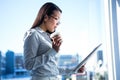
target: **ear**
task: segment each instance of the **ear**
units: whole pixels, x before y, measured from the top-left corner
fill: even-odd
[[[45,23],[49,18],[48,15],[45,15],[44,18]]]

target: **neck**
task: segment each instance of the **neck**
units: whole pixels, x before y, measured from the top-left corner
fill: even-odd
[[[41,24],[39,27],[44,31],[46,32],[47,30],[44,24]]]

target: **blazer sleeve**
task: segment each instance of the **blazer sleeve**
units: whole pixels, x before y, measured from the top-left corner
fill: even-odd
[[[59,74],[62,75],[66,75],[66,76],[74,69],[70,69],[66,68],[67,69],[62,68],[58,68],[59,70]]]
[[[24,49],[23,48],[24,52],[24,65],[27,70],[31,70],[32,69],[35,62],[35,57],[36,57],[39,44],[38,37],[35,32],[36,31],[28,31],[30,32],[26,32],[26,34],[24,38],[24,47],[23,45]]]

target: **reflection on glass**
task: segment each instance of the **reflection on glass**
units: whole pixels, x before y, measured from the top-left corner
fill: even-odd
[[[61,35],[63,38],[63,44],[61,47],[60,55],[58,57],[58,63],[59,67],[68,68],[72,68],[76,66],[97,44],[102,43],[103,43],[102,47],[101,47],[91,59],[91,60],[86,63],[86,68],[87,74],[83,75],[81,75],[75,74],[71,76],[72,79],[77,80],[81,79],[84,80],[88,79],[93,80],[108,80],[107,59],[105,58],[107,53],[106,54],[105,43],[105,28],[104,13],[105,13],[103,9],[104,9],[104,0],[91,0],[93,1],[88,0],[70,1],[61,0],[59,1],[52,1],[54,2],[62,8],[63,12],[61,20],[62,23],[58,29],[61,33]],[[17,54],[17,53],[11,50],[6,51],[8,52],[3,53],[1,49],[0,54],[0,60],[1,58],[0,67],[1,71],[0,72],[2,80],[10,80],[16,80],[23,79],[28,80],[30,79],[30,75],[28,71],[24,68],[24,60],[23,55],[21,50],[21,54]],[[26,16],[23,16],[22,20],[16,22],[15,20],[10,20],[13,21],[14,23],[21,24],[17,22],[21,22],[25,27],[24,18],[26,18]],[[41,1],[36,3],[31,7],[35,7],[39,8],[40,7],[38,3],[43,3],[46,1]],[[27,12],[25,11],[30,8],[25,8],[23,13],[28,14],[32,13],[31,10]],[[6,5],[7,2],[5,2],[3,7],[6,8],[6,6],[10,7],[13,3],[11,2],[10,4]],[[67,79],[67,77],[62,75],[59,76],[61,80]],[[21,4],[23,5],[19,6],[20,10],[19,8],[20,11],[24,8],[21,9],[21,6],[30,6],[27,4]],[[31,20],[25,20],[30,22],[27,23],[31,23],[32,20],[33,19],[27,18]],[[14,15],[15,15],[22,12],[17,11]],[[13,26],[11,21],[11,23],[12,24],[6,25],[11,27]],[[33,11],[32,17],[37,14],[35,14]],[[30,4],[33,4],[33,2],[29,0]],[[10,44],[12,46],[13,43],[9,42],[9,46]],[[4,12],[5,16],[7,16],[6,13],[8,12]],[[18,19],[22,16],[20,16],[17,15]],[[19,30],[23,30],[23,26],[22,29],[21,29],[21,25]],[[19,5],[15,4],[13,4],[17,6]],[[15,3],[18,3],[16,0]],[[15,49],[16,51],[16,47],[14,47]],[[23,32],[25,32],[24,31],[20,31]],[[16,44],[15,44],[16,46],[18,45]],[[4,54],[6,55],[1,55]]]

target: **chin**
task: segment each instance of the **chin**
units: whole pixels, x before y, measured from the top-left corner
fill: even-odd
[[[47,31],[49,30],[45,31],[50,34],[54,33],[55,31],[56,30],[52,31]]]

